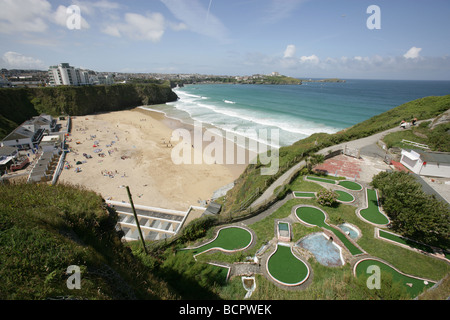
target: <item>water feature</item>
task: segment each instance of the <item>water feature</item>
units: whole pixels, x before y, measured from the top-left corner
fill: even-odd
[[[329,238],[322,232],[318,232],[307,236],[298,242],[298,246],[308,250],[314,255],[317,261],[323,265],[328,266],[342,266],[344,262],[341,251],[341,248],[337,245]]]
[[[358,231],[355,227],[348,223],[343,223],[337,226],[352,239],[356,239],[359,238],[360,234],[359,229]]]

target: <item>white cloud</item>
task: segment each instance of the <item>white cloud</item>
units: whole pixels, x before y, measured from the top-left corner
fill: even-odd
[[[13,69],[41,69],[45,68],[44,64],[41,60],[26,56],[17,52],[9,51],[4,54],[2,58],[6,68]]]
[[[420,57],[420,55],[419,54],[422,49],[423,48],[411,47],[403,56],[407,59],[415,59]]]
[[[19,33],[43,33],[48,31],[51,23],[67,28],[67,21],[71,14],[67,12],[67,6],[59,5],[54,11],[50,2],[46,0],[0,0],[0,32],[8,34]],[[93,13],[94,8],[105,9],[111,9],[118,8],[117,4],[104,0],[87,3],[78,1],[73,3],[81,8],[80,14],[81,28],[85,29],[90,27],[84,16],[85,15]]]
[[[162,37],[164,33],[166,24],[164,16],[159,13],[150,13],[144,16],[136,13],[126,13],[124,19],[124,23],[117,23],[113,25],[107,25],[102,31],[107,34],[117,37],[127,36],[128,37],[137,40],[149,40],[155,42],[159,41]]]
[[[304,63],[308,63],[317,64],[320,62],[320,59],[314,54],[310,56],[303,56],[300,58],[300,62]]]
[[[295,45],[288,45],[284,53],[284,58],[292,58],[294,57],[296,52],[296,48]]]
[[[188,1],[182,0],[160,0],[171,12],[178,20],[182,21],[187,30],[203,35],[223,41],[228,41],[228,33],[227,29],[219,19],[208,8],[204,6],[197,0],[192,0]]]
[[[19,32],[45,32],[48,28],[47,22],[51,16],[51,4],[45,0],[0,0],[0,32],[9,34]]]

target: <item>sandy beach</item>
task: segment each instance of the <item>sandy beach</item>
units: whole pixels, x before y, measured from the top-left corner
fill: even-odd
[[[247,165],[197,164],[174,164],[171,157],[172,151],[176,143],[171,142],[174,129],[188,126],[176,120],[167,118],[164,114],[136,108],[137,109],[95,115],[74,117],[68,144],[71,150],[66,157],[66,165],[61,174],[59,182],[83,186],[100,194],[106,199],[129,202],[125,186],[129,186],[135,204],[185,211],[192,205],[198,206],[209,200],[215,191],[237,179]]]

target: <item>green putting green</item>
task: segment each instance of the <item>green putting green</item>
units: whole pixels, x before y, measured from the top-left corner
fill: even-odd
[[[362,190],[363,187],[358,183],[352,181],[348,181],[344,180],[345,181],[339,181],[338,185],[350,190],[354,191],[358,191]]]
[[[315,225],[324,228],[332,232],[339,238],[353,256],[364,253],[348,239],[341,231],[330,226],[325,222],[326,217],[325,213],[321,210],[315,207],[305,206],[301,206],[296,209],[296,216],[302,221],[308,223],[306,224]]]
[[[337,200],[341,202],[353,202],[355,200],[354,196],[344,191],[339,190],[335,190],[335,191],[338,195],[338,196]]]
[[[320,227],[324,227],[328,226],[325,222],[326,217],[325,213],[321,210],[315,207],[307,206],[302,206],[296,209],[296,214],[299,219],[311,225],[315,225]]]
[[[399,272],[390,266],[380,261],[373,259],[367,259],[358,262],[355,266],[355,272],[357,277],[365,275],[369,276],[373,274],[368,272],[368,268],[374,265],[380,267],[380,275],[382,279],[383,274],[388,274],[392,277],[392,281],[399,282],[404,285],[408,293],[412,298],[415,297],[424,291],[424,289],[432,287],[435,283],[429,281],[427,285],[423,279],[418,279],[408,275],[403,274]]]
[[[401,244],[427,252],[432,253],[434,252],[432,248],[429,246],[403,237],[389,232],[386,232],[380,229],[379,232],[379,237],[384,238],[395,242]]]
[[[292,252],[290,247],[282,245],[277,245],[276,252],[272,255],[270,257],[267,263],[267,268],[270,275],[276,280],[286,285],[298,285],[306,281],[309,275],[309,269],[305,263],[294,256]]]
[[[294,192],[294,196],[300,198],[315,198],[315,193],[313,192]]]
[[[360,215],[366,220],[372,223],[380,225],[387,225],[389,222],[389,220],[379,209],[378,203],[378,199],[376,191],[372,189],[367,189],[367,192],[368,208],[360,210]]]
[[[336,184],[336,181],[335,180],[323,178],[311,176],[307,176],[307,180],[309,180],[321,182],[332,184]]]
[[[225,251],[231,251],[244,249],[250,245],[252,240],[252,234],[247,230],[242,228],[236,227],[228,227],[220,230],[216,238],[212,241],[198,248],[192,250],[194,254],[199,254],[213,248],[221,249]]]

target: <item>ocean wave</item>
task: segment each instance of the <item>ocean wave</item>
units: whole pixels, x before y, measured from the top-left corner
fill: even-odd
[[[226,109],[218,107],[214,105],[202,103],[197,103],[194,105],[189,106],[187,105],[179,104],[175,106],[189,113],[194,117],[196,116],[194,112],[190,112],[192,107],[197,113],[199,107],[213,111],[213,112],[240,120],[251,122],[266,127],[276,127],[289,132],[306,136],[319,132],[334,133],[338,131],[339,129],[317,124],[300,119],[294,120],[285,118],[281,115],[279,119],[275,119],[272,115],[255,112],[254,111],[252,116],[244,113],[241,111],[235,111],[231,109]]]
[[[172,107],[185,112],[190,116],[192,120],[209,124],[230,133],[246,135],[245,130],[260,129],[280,129],[280,144],[268,144],[275,148],[281,145],[289,145],[312,134],[322,132],[331,134],[340,130],[340,128],[335,128],[301,118],[296,118],[291,115],[269,113],[262,110],[249,110],[248,107],[238,104],[231,100],[217,100],[215,103],[213,98],[193,94],[182,91],[176,91],[180,99],[176,102],[170,103]],[[249,137],[247,133],[247,138],[252,138],[260,142],[257,137]],[[208,99],[210,101],[204,102]]]

